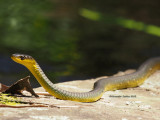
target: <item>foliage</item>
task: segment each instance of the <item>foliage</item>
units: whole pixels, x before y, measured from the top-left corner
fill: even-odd
[[[105,4],[107,5],[103,8],[102,6],[95,6],[95,8],[91,7],[93,10],[85,8],[80,8],[79,13],[83,18],[83,27],[80,27],[82,33],[79,42],[79,46],[83,46],[83,48],[79,48],[81,52],[83,57],[81,60],[81,64],[77,67],[86,74],[88,74],[91,76],[96,76],[112,74],[119,70],[124,70],[128,68],[137,68],[143,61],[152,56],[159,56],[160,40],[159,42],[160,31],[159,33],[160,28],[158,25],[154,25],[154,21],[152,24],[146,24],[144,19],[141,21],[137,21],[133,14],[130,13],[129,10],[135,11],[137,12],[138,10],[131,8],[125,8],[126,6],[121,7],[121,4],[117,4],[118,7],[115,8],[109,4]],[[125,13],[129,15],[123,15],[123,13],[115,12],[120,10],[124,9]],[[114,11],[110,11],[108,7]],[[133,19],[128,19],[130,14],[130,17]],[[101,8],[104,10],[100,12]],[[129,3],[125,4],[130,5]],[[139,4],[137,3],[135,6]]]
[[[0,35],[1,43],[1,49],[5,49],[8,48],[21,53],[22,52],[32,53],[35,56],[39,56],[39,58],[46,58],[43,60],[49,60],[53,62],[57,62],[62,63],[67,61],[71,61],[77,58],[77,55],[75,51],[76,49],[75,43],[77,38],[75,38],[74,33],[75,35],[74,30],[68,30],[70,29],[68,25],[68,20],[66,19],[60,21],[58,20],[53,20],[52,21],[51,16],[47,15],[48,14],[53,10],[53,6],[50,2],[49,0],[40,1],[34,0],[29,0],[25,1],[21,0],[11,1],[13,0],[6,1],[2,0],[1,2],[0,0],[0,9],[1,7],[0,14],[0,24],[1,32],[0,30],[1,36]]]
[[[0,34],[1,34],[0,38],[1,42],[0,47],[1,53],[11,54],[16,53],[20,53],[29,54],[35,57],[39,61],[52,63],[57,69],[57,65],[59,67],[63,67],[63,71],[61,72],[68,70],[73,63],[80,57],[76,50],[77,34],[76,29],[73,28],[69,25],[73,22],[72,20],[68,18],[58,19],[54,17],[53,18],[54,10],[54,2],[49,0],[26,0],[28,1],[20,0],[8,0],[10,1],[1,0],[0,3]]]
[[[17,98],[12,96],[8,96],[8,94],[0,94],[0,104],[11,105],[15,105],[20,104],[18,99]]]
[[[82,16],[91,20],[99,21],[103,21],[105,23],[112,24],[116,24],[121,26],[122,27],[134,30],[146,32],[146,33],[151,34],[156,36],[160,36],[160,27],[153,25],[148,25],[142,22],[139,22],[134,20],[121,17],[115,17],[111,16],[103,15],[101,13],[94,11],[82,8],[81,10],[80,8],[80,12],[81,16]],[[109,21],[111,22],[108,22]]]
[[[39,61],[46,64],[52,68],[49,72],[49,76],[56,75],[58,76],[65,75],[63,76],[72,75],[76,73],[81,76],[97,76],[104,75],[128,68],[135,68],[146,59],[153,56],[158,56],[160,53],[160,44],[159,39],[160,33],[159,14],[157,14],[159,9],[159,1],[152,2],[140,1],[136,0],[132,1],[116,1],[109,0],[100,2],[94,1],[66,1],[38,0],[0,0],[0,54],[7,54],[8,56],[13,53],[25,53],[34,56]]]

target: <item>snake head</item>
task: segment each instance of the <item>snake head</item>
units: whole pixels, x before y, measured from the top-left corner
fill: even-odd
[[[33,57],[28,55],[22,54],[12,54],[11,59],[16,62],[25,66],[32,65],[36,63],[36,62],[33,58]]]

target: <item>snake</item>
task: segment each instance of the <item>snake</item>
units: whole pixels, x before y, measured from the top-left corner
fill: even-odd
[[[11,59],[16,62],[25,66],[33,75],[37,80],[42,87],[50,94],[55,97],[62,100],[68,100],[80,102],[94,102],[99,100],[106,91],[112,91],[122,89],[130,88],[139,86],[144,83],[145,80],[151,75],[155,72],[160,69],[160,57],[151,58],[145,61],[135,72],[121,76],[116,76],[105,78],[100,79],[95,82],[93,86],[93,89],[88,92],[72,92],[64,90],[58,87],[50,81],[41,68],[37,62],[32,56],[24,54],[17,54],[17,53],[11,55]]]

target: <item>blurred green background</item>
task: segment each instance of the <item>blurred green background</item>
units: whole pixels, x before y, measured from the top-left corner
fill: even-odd
[[[121,0],[116,1],[110,0],[102,0],[98,1],[88,0],[33,0],[0,0],[0,82],[8,84],[12,83],[13,81],[30,74],[24,67],[13,62],[10,58],[11,54],[16,53],[21,53],[28,54],[34,57],[42,67],[49,78],[54,82],[59,82],[71,80],[91,78],[108,75],[111,75],[121,70],[124,70],[132,68],[137,68],[142,62],[148,58],[160,55],[160,11],[159,7],[160,1],[156,0],[155,1],[145,0],[131,0],[133,1]],[[9,80],[9,83],[5,82]]]

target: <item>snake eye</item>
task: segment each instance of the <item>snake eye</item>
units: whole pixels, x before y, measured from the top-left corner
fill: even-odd
[[[26,58],[24,56],[20,56],[20,59],[23,60]]]

